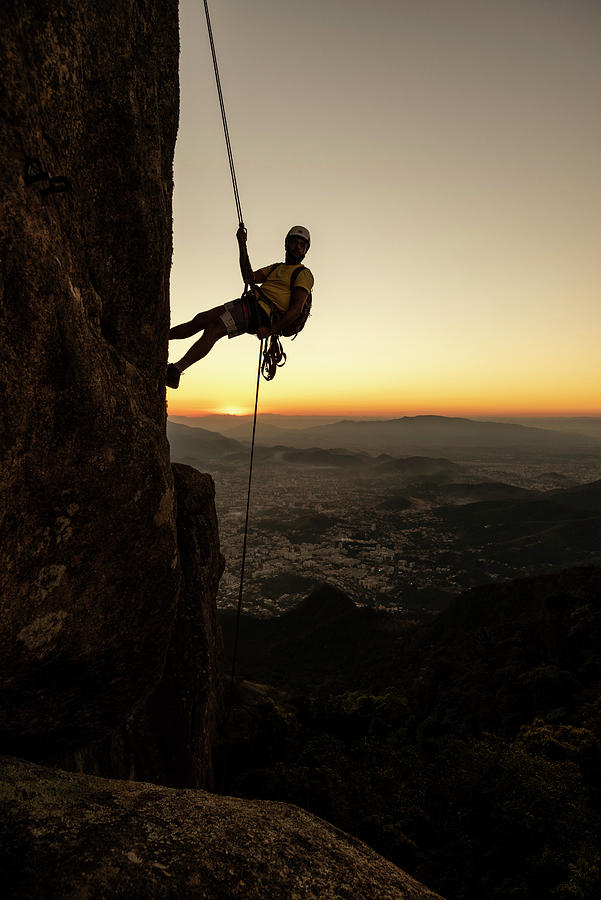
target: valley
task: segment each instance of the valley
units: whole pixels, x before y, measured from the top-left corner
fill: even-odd
[[[452,597],[469,587],[549,572],[567,566],[600,563],[601,489],[595,483],[601,476],[601,460],[598,454],[562,446],[561,452],[531,452],[532,438],[529,434],[527,450],[463,453],[459,462],[439,457],[401,457],[357,451],[258,446],[255,457],[245,576],[244,609],[256,615],[273,617],[295,606],[318,583],[326,582],[342,590],[357,603],[407,616],[446,608]],[[169,424],[173,458],[211,472],[215,480],[221,544],[227,562],[217,601],[223,610],[237,606],[248,478],[248,450],[244,444],[203,429]]]

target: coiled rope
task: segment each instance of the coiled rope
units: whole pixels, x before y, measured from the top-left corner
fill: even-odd
[[[263,358],[261,365],[261,373],[268,382],[276,376],[277,368],[285,364],[287,358],[278,335],[272,335],[266,344],[262,354]]]

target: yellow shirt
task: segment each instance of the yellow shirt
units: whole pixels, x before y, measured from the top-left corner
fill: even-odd
[[[291,298],[290,283],[293,272],[297,269],[299,265],[292,264],[278,263],[275,269],[268,275],[273,266],[266,266],[256,272],[256,280],[260,283],[267,275],[268,279],[260,284],[260,289],[281,313],[285,313],[289,309]],[[294,287],[300,287],[311,293],[314,281],[311,271],[306,267],[301,270],[296,279]],[[266,302],[258,300],[263,309],[270,314],[272,310]]]

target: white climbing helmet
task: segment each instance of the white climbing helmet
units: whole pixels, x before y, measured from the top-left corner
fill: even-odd
[[[295,236],[303,238],[307,243],[307,249],[310,245],[310,234],[308,229],[301,225],[297,225],[292,227],[289,231],[286,236],[286,242],[289,237]]]

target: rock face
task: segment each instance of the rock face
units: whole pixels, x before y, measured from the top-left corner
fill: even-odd
[[[163,736],[159,745],[161,765],[160,771],[139,770],[141,779],[181,787],[211,787],[213,768],[212,751],[215,742],[221,695],[222,641],[215,600],[219,581],[225,564],[219,548],[218,527],[214,501],[214,484],[211,478],[186,465],[173,464],[177,502],[177,532],[183,580],[176,620],[162,680],[147,704],[147,714],[153,724],[152,733]]]
[[[195,791],[179,791],[131,782],[112,782],[89,776],[76,776],[4,758],[0,760],[0,825],[4,895],[13,900],[72,900],[114,897],[141,898],[233,898],[283,900],[318,897],[322,900],[436,900],[436,895],[357,840],[296,807],[264,801],[243,801]]]
[[[179,787],[213,787],[213,753],[221,702],[222,639],[217,617],[216,593],[225,562],[219,550],[218,526],[214,501],[214,484],[211,477],[185,465],[177,464],[173,466],[177,503],[177,529],[182,582],[177,612],[162,678],[156,689],[125,723],[103,740],[73,753],[64,753],[54,757],[53,762],[67,769],[110,777],[132,779]]]
[[[172,162],[178,115],[178,0],[101,4],[7,0],[0,10],[0,57],[4,61],[0,92],[0,126],[2,193],[0,215],[0,380],[1,387],[0,586],[0,747],[35,757],[81,745],[102,736],[121,723],[157,684],[163,667],[176,606],[180,574],[177,558],[174,493],[165,430],[164,376],[169,313],[168,283],[171,255]]]

